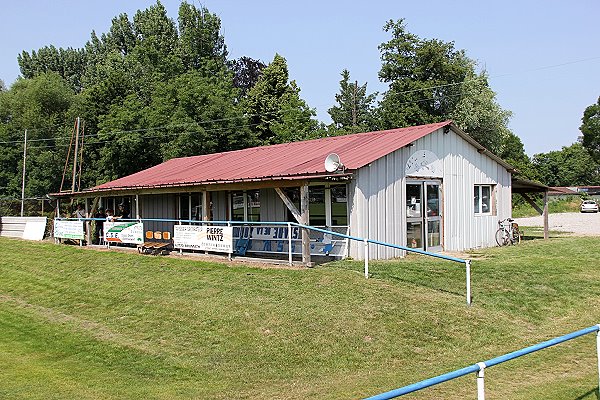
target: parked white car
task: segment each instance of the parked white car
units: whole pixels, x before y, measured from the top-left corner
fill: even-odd
[[[596,213],[599,211],[599,207],[595,200],[584,200],[581,205],[580,208],[580,212],[584,213],[585,212],[591,212]]]

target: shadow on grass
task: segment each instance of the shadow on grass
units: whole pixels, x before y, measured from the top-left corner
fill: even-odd
[[[595,394],[595,398],[596,400],[600,400],[600,390],[599,388],[595,388],[578,397],[573,400],[583,400],[587,399],[592,400],[593,398],[594,397],[590,397]]]

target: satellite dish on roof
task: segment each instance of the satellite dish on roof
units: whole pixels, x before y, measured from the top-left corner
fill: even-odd
[[[333,172],[338,171],[338,170],[343,168],[344,166],[341,161],[339,156],[335,153],[330,153],[326,158],[324,162],[324,166],[326,171],[329,172]]]

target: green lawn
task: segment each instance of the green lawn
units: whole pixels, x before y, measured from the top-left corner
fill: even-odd
[[[563,237],[549,240],[529,240],[517,246],[473,252],[473,306],[466,307],[464,266],[454,263],[416,256],[394,262],[370,262],[371,279],[363,279],[361,262],[343,261],[308,269],[262,268],[238,265],[231,266],[170,257],[154,257],[0,238],[0,398],[15,399],[266,399],[348,399],[372,395],[509,352],[572,331],[600,323],[600,269],[597,264],[600,239]],[[589,336],[486,370],[486,395],[491,399],[597,399],[598,376],[594,336]],[[476,397],[475,376],[468,376],[407,396],[413,399],[460,399]]]

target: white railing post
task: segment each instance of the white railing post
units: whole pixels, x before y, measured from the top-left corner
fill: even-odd
[[[232,253],[228,253],[228,260],[231,261],[232,261]],[[229,227],[231,227],[231,223],[229,220],[227,223],[228,228]]]
[[[598,379],[599,389],[600,387],[600,324],[598,324],[598,329],[596,338],[597,344],[597,352],[598,370]]]
[[[471,260],[467,260],[465,261],[466,271],[466,287],[467,305],[471,306]]]
[[[369,244],[367,239],[364,239],[365,251],[365,255],[364,253],[365,259],[364,274],[366,279],[368,279],[369,269]]]
[[[486,367],[485,363],[481,362],[477,363],[477,364],[480,368],[480,369],[477,373],[477,400],[485,400],[485,394],[484,375],[484,371]]]
[[[288,262],[291,267],[293,264],[292,245],[292,236],[291,223],[288,222],[287,226],[288,232]]]

